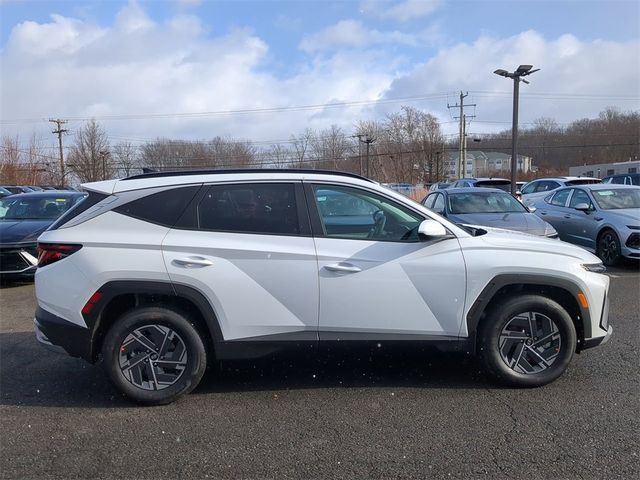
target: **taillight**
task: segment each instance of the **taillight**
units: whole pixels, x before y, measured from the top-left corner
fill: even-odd
[[[58,261],[69,256],[82,248],[82,245],[72,244],[56,244],[38,243],[38,267],[42,267]]]

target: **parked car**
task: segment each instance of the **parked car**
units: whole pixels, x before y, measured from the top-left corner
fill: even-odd
[[[430,191],[441,190],[449,188],[451,185],[451,183],[443,182],[438,182],[433,184],[429,187],[429,189]]]
[[[109,377],[122,393],[143,404],[169,403],[199,385],[208,360],[256,357],[287,347],[316,351],[328,346],[394,342],[436,346],[444,350],[476,353],[491,378],[509,385],[533,387],[553,381],[563,373],[575,352],[607,342],[613,330],[608,324],[608,280],[599,259],[582,248],[553,240],[496,229],[478,230],[462,228],[396,192],[353,174],[307,170],[198,171],[153,173],[83,185],[90,197],[39,236],[39,264],[36,274],[35,336],[43,344],[95,363],[100,357]]]
[[[557,238],[557,233],[553,227],[530,211],[508,193],[497,189],[459,188],[450,188],[444,191],[430,193],[421,203],[428,208],[457,224],[494,227],[517,231],[552,238]]]
[[[33,275],[37,265],[37,238],[45,230],[61,215],[79,202],[85,195],[73,192],[33,192],[8,196],[0,199],[0,274],[4,277],[11,275]]]
[[[0,198],[4,198],[5,197],[13,194],[12,192],[3,187],[0,187]]]
[[[555,227],[562,240],[580,245],[596,253],[602,260],[605,265],[615,265],[622,257],[640,258],[640,187],[609,184],[596,184],[562,188],[555,191],[543,200],[534,204],[537,209],[535,213]]]
[[[25,186],[5,186],[1,187],[9,191],[13,194],[28,193],[32,192],[34,191],[30,188]]]
[[[522,200],[525,205],[530,205],[537,201],[545,198],[550,192],[555,190],[564,186],[572,186],[602,183],[600,179],[591,177],[572,177],[566,176],[564,177],[552,177],[536,179],[524,185],[521,190]]]
[[[633,185],[640,186],[640,173],[629,173],[625,174],[621,174],[608,176],[602,179],[602,183],[608,184],[612,184]]]
[[[510,192],[511,184],[510,180],[501,178],[466,178],[457,180],[450,185],[450,188],[462,188],[466,187],[487,188],[497,188],[506,192]]]

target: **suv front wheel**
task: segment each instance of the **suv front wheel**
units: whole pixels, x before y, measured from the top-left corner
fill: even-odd
[[[139,403],[153,405],[170,403],[195,388],[203,376],[207,363],[205,346],[201,337],[194,325],[187,316],[171,309],[159,307],[141,307],[126,313],[113,324],[107,333],[102,348],[104,366],[110,378],[118,389],[128,397]]]
[[[535,387],[544,385],[557,379],[566,369],[575,351],[577,338],[575,328],[570,316],[563,307],[551,299],[536,295],[521,295],[512,298],[492,309],[487,315],[480,327],[478,349],[485,369],[494,380],[506,385],[520,387]]]

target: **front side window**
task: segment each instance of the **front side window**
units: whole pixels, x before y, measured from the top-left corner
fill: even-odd
[[[591,206],[592,203],[587,193],[583,190],[579,189],[575,189],[570,201],[570,207],[575,208],[579,204],[583,203]]]
[[[535,191],[538,192],[544,192],[553,190],[559,187],[560,185],[559,183],[551,181],[541,181],[543,182],[539,182],[537,186]]]
[[[571,189],[566,189],[560,191],[556,193],[551,197],[551,202],[550,200],[551,205],[558,206],[565,206],[568,197],[571,191]]]
[[[371,192],[355,188],[329,185],[313,185],[313,191],[324,235],[328,237],[351,239],[419,242],[417,233],[418,227],[424,218],[391,200]]]
[[[212,185],[199,204],[197,210],[199,229],[203,230],[242,233],[292,235],[300,235],[300,228],[295,193],[294,184],[257,184]]]

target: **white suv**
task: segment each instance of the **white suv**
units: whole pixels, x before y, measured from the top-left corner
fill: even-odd
[[[34,318],[38,341],[93,363],[101,360],[115,386],[133,400],[149,404],[167,403],[192,390],[201,380],[208,360],[258,357],[286,347],[311,347],[369,342],[431,345],[440,349],[476,354],[492,378],[512,386],[540,386],[560,377],[575,352],[606,342],[613,331],[608,324],[608,279],[598,258],[574,245],[515,232],[459,227],[405,197],[367,179],[344,173],[296,170],[155,173],[83,185],[90,194],[84,202],[66,214],[39,237],[39,266],[36,273],[37,311]]]

